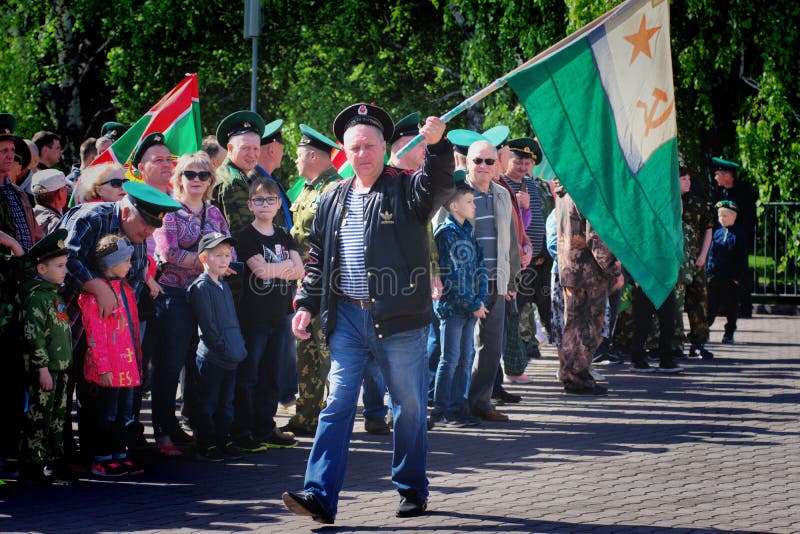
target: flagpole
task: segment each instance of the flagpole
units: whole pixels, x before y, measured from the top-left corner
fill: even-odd
[[[456,116],[465,111],[489,95],[505,86],[509,77],[543,59],[558,49],[581,37],[585,34],[614,16],[634,0],[627,0],[600,17],[584,26],[517,67],[492,83],[466,99],[439,118],[446,123]],[[419,133],[397,153],[396,158],[401,158],[425,138]]]

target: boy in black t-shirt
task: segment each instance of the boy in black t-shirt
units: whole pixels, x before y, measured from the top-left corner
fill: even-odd
[[[249,356],[238,367],[234,400],[235,415],[232,435],[241,449],[251,452],[257,452],[272,448],[289,448],[298,444],[293,435],[277,429],[274,419],[278,404],[281,355],[285,352],[287,343],[294,342],[291,329],[292,304],[296,281],[303,277],[304,269],[295,242],[284,228],[273,224],[274,217],[281,209],[280,191],[274,182],[263,178],[254,180],[250,187],[248,205],[254,216],[253,222],[242,230],[238,238],[237,254],[245,263],[243,290],[238,305],[239,320]]]

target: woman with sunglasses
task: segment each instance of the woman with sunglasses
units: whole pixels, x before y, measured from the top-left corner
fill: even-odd
[[[82,172],[75,190],[75,204],[90,202],[115,202],[123,198],[126,194],[122,187],[127,180],[123,167],[117,164],[108,163],[88,167]]]
[[[155,254],[161,270],[158,280],[164,291],[164,309],[158,320],[165,333],[162,348],[153,355],[152,406],[154,433],[159,451],[165,456],[178,456],[182,454],[175,444],[189,444],[192,440],[181,428],[175,415],[175,403],[180,371],[186,365],[187,391],[184,395],[184,403],[191,407],[192,395],[190,385],[196,372],[193,364],[185,365],[189,361],[194,362],[197,344],[197,323],[186,295],[187,288],[203,271],[197,252],[198,243],[203,235],[214,231],[230,235],[228,226],[221,212],[209,202],[215,180],[214,170],[208,155],[203,152],[183,155],[179,158],[171,179],[175,199],[183,205],[182,209],[164,216],[163,226],[154,232]]]

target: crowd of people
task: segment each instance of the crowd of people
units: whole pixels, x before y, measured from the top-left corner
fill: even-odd
[[[399,518],[424,514],[427,506],[427,432],[509,420],[497,407],[522,401],[503,384],[532,382],[524,372],[530,360],[541,357],[537,344],[547,341],[558,348],[558,379],[567,395],[603,395],[608,391],[594,365],[629,361],[632,373],[680,373],[682,357],[714,358],[706,346],[715,315],[727,316],[722,343],[734,343],[740,291],[747,291],[747,249],[752,240],[755,211],[753,193],[736,179],[737,163],[714,157],[718,187],[712,200],[683,160],[679,160],[685,256],[674,291],[656,307],[597,234],[557,177],[548,181],[534,175],[543,153],[535,137],[511,138],[502,124],[484,131],[446,130],[441,120],[412,113],[396,122],[380,107],[361,103],[346,107],[333,121],[334,140],[303,124],[295,161],[304,188],[293,201],[274,174],[284,156],[281,119],[267,124],[256,112],[238,111],[226,117],[197,153],[175,154],[160,131],[143,137],[132,155],[130,166],[91,163],[126,131],[124,124],[110,123],[80,146],[80,161],[63,173],[60,136],[43,130],[27,141],[16,134],[14,115],[0,113],[0,268],[2,345],[2,460],[18,459],[18,478],[33,483],[74,480],[81,472],[108,479],[143,473],[134,451],[154,446],[165,461],[192,452],[199,461],[221,462],[272,449],[295,447],[298,435],[314,436],[303,490],[282,495],[288,510],[327,524],[334,522],[359,395],[366,432],[393,435],[392,479],[400,493]],[[342,180],[331,160],[335,150],[343,150],[354,175]],[[140,410],[150,395],[154,443],[147,440]],[[279,405],[295,407],[287,424],[279,428],[274,419]],[[683,310],[689,316],[689,331],[684,333]],[[419,135],[423,141],[403,151]]]

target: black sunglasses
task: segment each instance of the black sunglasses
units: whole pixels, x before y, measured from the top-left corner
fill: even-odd
[[[493,165],[496,161],[496,159],[490,158],[473,158],[472,161],[477,165],[479,165],[485,162],[487,166],[489,166]]]
[[[208,181],[210,178],[212,173],[209,171],[198,171],[184,170],[181,175],[185,176],[188,180],[193,180],[198,179],[201,181]]]
[[[121,178],[113,178],[108,180],[101,183],[100,184],[101,186],[107,184],[114,188],[120,188],[124,185],[123,184],[130,180],[122,178]]]

